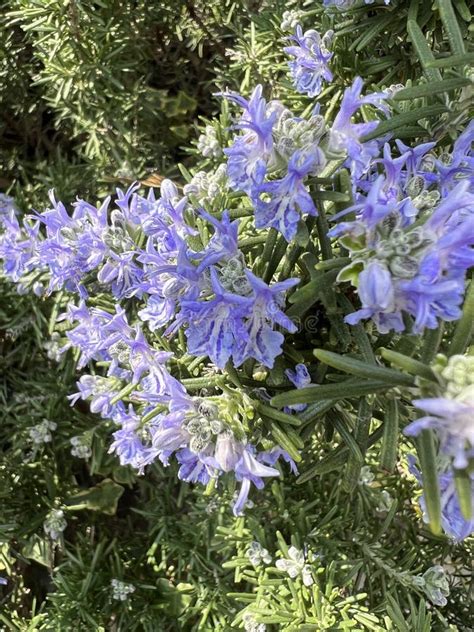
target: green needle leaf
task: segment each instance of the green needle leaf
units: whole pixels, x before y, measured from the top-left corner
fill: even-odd
[[[336,400],[357,397],[389,389],[390,385],[386,381],[374,380],[365,380],[351,379],[337,384],[316,385],[300,389],[296,389],[274,396],[271,401],[272,406],[280,407],[302,403],[310,403],[318,401],[331,399]]]
[[[421,362],[403,354],[381,347],[378,351],[385,360],[411,374],[436,383],[438,380],[436,375],[429,366]]]
[[[349,448],[344,444],[339,446],[327,456],[304,472],[296,481],[298,485],[303,484],[316,476],[322,475],[337,469],[342,468],[347,461],[349,453]],[[370,436],[366,447],[370,447],[378,441],[382,435],[382,428],[378,428]]]
[[[399,424],[398,405],[396,399],[389,399],[387,402],[387,407],[384,418],[381,457],[381,467],[387,471],[391,472],[395,469],[397,458],[399,435]]]
[[[457,494],[462,515],[467,520],[471,520],[473,515],[472,496],[472,485],[471,478],[467,470],[461,470],[454,468],[454,478]]]
[[[452,52],[455,55],[461,55],[466,52],[463,38],[452,4],[450,0],[438,0],[437,5],[441,20],[445,29]]]
[[[428,106],[405,113],[397,115],[387,120],[381,122],[374,131],[368,134],[361,139],[364,142],[377,138],[395,130],[406,127],[407,124],[413,123],[425,118],[430,119],[448,111],[447,107],[441,104],[437,104]]]
[[[398,371],[391,369],[370,364],[364,362],[347,356],[343,356],[326,350],[318,349],[313,351],[314,355],[322,362],[332,367],[357,376],[380,381],[386,381],[389,383],[410,386],[414,386],[414,381],[412,377]]]
[[[462,317],[458,322],[455,330],[449,350],[449,355],[461,354],[465,352],[471,341],[474,330],[474,280],[471,280],[465,299]]]
[[[422,475],[424,495],[430,526],[433,533],[437,535],[441,533],[441,517],[440,494],[437,466],[437,456],[434,436],[431,430],[423,430],[416,442],[417,452],[419,457]]]
[[[293,426],[301,426],[301,421],[298,417],[290,415],[281,411],[266,405],[262,403],[258,403],[256,406],[257,411],[274,420]]]
[[[425,37],[418,24],[414,19],[408,19],[407,26],[407,30],[426,77],[429,81],[434,82],[442,81],[442,76],[439,70],[438,70],[429,66],[430,62],[434,62],[435,59],[430,47],[426,41]]]
[[[449,92],[449,91],[464,87],[472,84],[471,80],[464,78],[454,78],[435,82],[431,82],[404,89],[396,92],[392,99],[395,101],[400,101],[411,100],[416,98],[430,96],[437,93]]]

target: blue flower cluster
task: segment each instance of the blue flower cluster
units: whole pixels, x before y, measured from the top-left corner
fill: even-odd
[[[472,144],[474,137],[474,123],[471,123],[455,143],[451,154],[444,153],[437,157],[433,151],[436,143],[426,143],[411,149],[397,140],[399,155],[393,158],[389,145],[385,146],[383,158],[376,160],[366,174],[355,182],[355,204],[334,218],[339,223],[328,233],[349,250],[352,262],[340,272],[339,281],[349,280],[356,286],[362,305],[360,310],[346,317],[347,323],[356,324],[362,319],[371,318],[380,332],[403,331],[407,325],[404,316],[412,317],[412,331],[419,334],[426,328],[437,328],[439,320],[450,321],[459,319],[465,288],[466,271],[474,264],[474,180]]]
[[[26,272],[44,270],[48,277],[47,292],[61,289],[76,292],[84,299],[88,296],[87,284],[94,278],[93,288],[109,289],[117,300],[133,296],[143,299],[144,306],[138,314],[153,330],[166,327],[165,335],[171,335],[184,325],[190,354],[208,356],[216,366],[222,369],[230,358],[237,367],[250,357],[271,368],[280,352],[284,337],[274,326],[280,326],[290,332],[296,332],[296,327],[282,310],[286,291],[297,283],[297,278],[269,285],[255,276],[247,266],[238,245],[238,221],[231,221],[226,211],[219,220],[201,210],[194,212],[185,197],[179,197],[177,187],[167,179],[161,185],[161,196],[157,201],[152,190],[146,198],[138,194],[136,185],[125,192],[117,191],[117,208],[110,210],[110,197],[97,208],[83,200],[77,200],[71,216],[51,192],[52,209],[33,215],[34,227],[27,224],[21,230],[13,209],[1,216],[4,230],[0,247],[6,274],[15,281],[22,280]],[[190,238],[202,243],[200,232],[185,219],[186,212],[195,224],[207,225],[214,233],[200,251],[190,247]]]
[[[170,457],[174,454],[180,466],[178,475],[181,480],[206,485],[225,473],[233,472],[241,487],[234,506],[236,516],[244,510],[251,484],[260,489],[264,484],[264,478],[278,476],[281,472],[273,466],[281,455],[296,472],[295,465],[288,455],[278,448],[258,452],[255,446],[249,443],[244,425],[245,407],[237,405],[239,394],[233,393],[230,399],[224,395],[208,398],[191,397],[181,383],[169,373],[166,364],[172,354],[154,349],[148,342],[139,326],[130,327],[123,309],[117,306],[115,315],[97,308],[88,308],[83,301],[78,307],[71,306],[65,317],[74,327],[67,332],[68,342],[64,349],[72,347],[81,351],[79,367],[93,360],[109,365],[106,376],[83,374],[78,383],[78,392],[70,397],[72,404],[79,399],[89,400],[91,411],[115,422],[119,429],[114,432],[110,451],[117,455],[122,465],[130,465],[142,473],[147,465],[158,459],[165,465],[169,464]],[[129,396],[127,405],[122,388],[124,384]]]
[[[166,367],[173,354],[153,348],[139,325],[130,325],[121,301],[134,298],[144,307],[137,312],[152,332],[161,328],[168,337],[184,326],[189,354],[208,356],[215,366],[222,369],[230,358],[236,367],[251,357],[271,368],[285,338],[274,326],[294,332],[297,327],[283,314],[285,292],[297,283],[296,278],[269,285],[250,271],[238,246],[239,222],[230,220],[226,211],[219,220],[200,209],[195,212],[171,181],[163,181],[159,200],[151,190],[146,198],[138,194],[136,185],[125,192],[117,191],[116,208],[111,208],[110,197],[97,207],[78,199],[71,214],[50,194],[52,207],[25,220],[21,227],[11,198],[2,197],[0,249],[6,276],[26,287],[33,276],[40,292],[47,293],[63,289],[80,296],[79,305],[71,304],[60,318],[70,326],[62,352],[70,348],[79,352],[78,369],[83,369],[92,361],[108,367],[106,375],[85,374],[78,380],[78,392],[70,397],[72,405],[79,399],[89,400],[91,411],[113,421],[120,428],[114,432],[111,448],[123,465],[131,465],[140,472],[158,458],[166,465],[173,454],[180,464],[179,476],[182,480],[206,484],[231,471],[241,486],[233,511],[242,513],[252,483],[260,490],[265,478],[281,475],[274,466],[281,456],[297,471],[286,452],[268,442],[268,450],[260,451],[248,440],[249,428],[245,426],[246,407],[236,405],[241,393],[203,399],[192,397]],[[88,306],[89,294],[108,290],[116,301],[114,311]]]
[[[19,222],[17,216],[17,211],[13,199],[1,193],[0,198],[0,225],[3,229],[0,235],[0,258],[3,262],[3,272],[7,278],[16,283],[19,283],[19,290],[21,291],[23,287],[21,281],[25,274],[35,269],[33,257],[39,226],[32,227],[25,221],[22,227]]]
[[[363,82],[358,77],[351,87],[346,90],[338,113],[331,127],[327,128],[317,106],[308,119],[296,116],[279,101],[266,102],[262,94],[262,86],[257,86],[248,101],[234,92],[223,95],[241,107],[243,112],[239,121],[234,127],[242,132],[233,139],[232,145],[223,151],[228,156],[227,169],[229,185],[232,189],[246,193],[252,201],[255,211],[255,224],[257,228],[275,228],[289,241],[295,238],[302,215],[317,215],[317,209],[308,189],[307,179],[321,174],[328,161],[328,156],[339,159],[349,166],[356,177],[362,175],[379,151],[378,141],[363,143],[361,137],[374,130],[379,122],[354,123],[351,118],[362,106],[370,104],[388,113],[388,109],[383,103],[388,95],[384,93],[375,93],[361,97]],[[294,63],[299,83],[318,84],[319,72],[305,68],[307,52],[298,53],[295,47],[289,47],[289,51],[297,57]],[[314,31],[304,36],[297,30],[298,40],[308,46],[308,39],[319,40]]]
[[[276,229],[289,242],[296,238],[304,217],[318,215],[311,184],[333,187],[328,177],[342,167],[350,171],[354,204],[330,218],[335,222],[328,235],[350,256],[350,263],[339,272],[338,283],[352,282],[362,305],[345,319],[351,326],[370,318],[380,333],[409,331],[414,334],[460,318],[467,271],[474,263],[474,121],[455,142],[450,153],[438,151],[434,142],[414,146],[363,139],[377,128],[378,120],[357,119],[362,108],[388,115],[390,90],[362,95],[363,81],[357,77],[344,93],[334,117],[322,115],[318,104],[305,116],[294,115],[281,101],[264,99],[262,86],[257,86],[248,100],[235,92],[222,95],[242,109],[230,145],[221,152],[217,134],[209,132],[211,147],[204,155],[218,161],[222,152],[227,160],[211,173],[197,172],[181,193],[171,180],[163,180],[159,199],[152,190],[144,197],[137,184],[96,206],[78,198],[71,212],[50,193],[51,208],[20,221],[12,199],[0,195],[0,254],[5,274],[22,292],[31,289],[41,295],[63,290],[79,297],[61,317],[67,330],[63,352],[70,348],[77,352],[79,370],[94,362],[106,374],[83,374],[70,401],[89,400],[91,411],[116,424],[110,451],[140,472],[156,459],[167,466],[173,456],[179,464],[179,479],[210,486],[229,473],[240,485],[233,510],[238,515],[243,511],[252,484],[261,489],[266,478],[279,476],[278,462],[281,457],[296,472],[294,460],[252,423],[256,408],[267,405],[271,395],[259,388],[263,403],[258,405],[239,389],[233,390],[217,372],[226,368],[239,385],[234,369],[243,365],[251,372],[254,362],[271,370],[283,350],[284,332],[297,333],[296,325],[285,313],[286,296],[299,280],[285,277],[283,264],[278,282],[258,277],[262,262],[246,254],[245,238],[250,234],[250,248],[266,239],[267,233],[256,235],[246,219],[233,221],[226,204],[245,196],[252,202],[256,230]],[[474,402],[471,359],[454,355],[440,374],[441,389],[435,397],[415,400],[414,405],[427,414],[405,430],[414,436],[427,427],[437,432],[441,450],[457,468],[465,468],[474,456]],[[294,58],[289,65],[296,90],[313,98],[333,76],[329,68],[331,31],[322,36],[298,27],[286,52]],[[160,341],[160,349],[171,349],[178,338],[180,354],[210,361],[213,365],[205,375],[219,395],[192,397],[170,368],[185,363],[170,352],[156,349],[151,341]],[[473,525],[461,516],[451,473],[443,470],[440,480],[445,530],[459,540]],[[310,386],[312,376],[302,362],[292,370],[282,357],[277,372],[299,389]],[[306,233],[312,258],[321,250],[313,234]],[[302,412],[306,404],[288,406],[280,416]],[[321,191],[327,198],[340,199],[335,191]],[[346,9],[353,2],[325,2]],[[105,303],[96,297],[107,293]]]

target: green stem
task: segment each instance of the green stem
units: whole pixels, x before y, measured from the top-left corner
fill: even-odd
[[[262,253],[259,259],[256,264],[255,269],[255,273],[259,276],[261,276],[265,268],[266,263],[270,260],[278,236],[278,232],[275,228],[271,228],[268,232],[266,236],[266,242]]]
[[[201,388],[212,387],[217,386],[219,387],[223,384],[224,378],[222,375],[212,376],[207,377],[193,378],[188,379],[188,378],[181,380],[181,382],[186,389],[187,390],[198,390]]]
[[[444,324],[445,323],[441,322],[438,328],[429,330],[425,333],[424,338],[424,342],[421,354],[421,362],[424,364],[429,364],[433,361],[435,357],[442,339],[443,334],[444,330]]]
[[[129,395],[136,389],[137,385],[134,383],[130,384],[129,384],[119,391],[115,397],[111,400],[111,404],[113,405],[115,404]]]
[[[318,209],[318,215],[316,219],[316,223],[320,244],[322,255],[324,260],[328,260],[333,258],[332,248],[330,240],[327,235],[329,227],[323,206],[322,202]]]
[[[462,316],[457,324],[449,350],[449,355],[463,354],[470,344],[474,328],[474,280],[471,280],[466,296]]]

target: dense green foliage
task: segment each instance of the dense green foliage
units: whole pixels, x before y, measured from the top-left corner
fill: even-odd
[[[66,299],[59,293],[55,302],[19,295],[3,280],[0,286],[0,575],[9,579],[0,589],[0,619],[5,630],[237,630],[243,627],[243,609],[269,630],[396,630],[407,632],[470,630],[470,544],[454,544],[424,527],[415,497],[417,486],[405,460],[407,446],[402,439],[394,469],[386,452],[380,465],[380,434],[373,433],[364,468],[352,458],[348,416],[362,419],[367,400],[308,415],[301,432],[308,446],[298,486],[291,477],[270,483],[243,517],[234,518],[230,509],[234,489],[218,497],[178,481],[174,467],[151,466],[142,478],[108,454],[110,427],[79,404],[71,408],[66,396],[75,391],[77,357],[71,351],[56,362],[53,332],[62,328],[55,320]],[[2,3],[0,94],[3,104],[0,122],[0,185],[25,209],[46,207],[47,190],[53,185],[61,199],[105,194],[116,185],[166,174],[181,181],[213,162],[196,150],[196,138],[215,114],[221,118],[212,123],[223,145],[230,120],[228,109],[212,94],[227,87],[247,93],[260,81],[271,96],[288,99],[289,89],[281,23],[284,10],[298,10],[304,28],[335,29],[335,79],[318,100],[335,108],[345,88],[358,74],[375,90],[400,82],[407,87],[397,95],[393,117],[385,126],[406,141],[435,138],[447,146],[472,115],[473,88],[469,80],[469,7],[465,0],[395,2],[390,6],[357,7],[342,16],[323,10],[321,2],[213,2],[103,2],[12,0]],[[253,567],[246,552],[256,540],[277,560],[293,544],[317,564],[317,582],[309,588],[270,565]],[[448,605],[439,608],[430,601],[434,589],[418,578],[438,564],[451,574]],[[312,346],[342,350],[336,315],[325,321],[322,333],[307,336]],[[43,524],[51,511],[62,509],[68,524],[57,545],[45,535]],[[56,425],[53,441],[35,447],[29,430],[46,419]],[[70,438],[85,433],[93,453],[88,460],[72,457]],[[115,578],[134,585],[134,593],[123,602],[113,598],[111,583]],[[302,97],[298,105],[312,107]]]

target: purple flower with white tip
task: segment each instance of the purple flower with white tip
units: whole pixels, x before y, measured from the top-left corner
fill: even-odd
[[[293,334],[297,329],[296,325],[282,312],[286,291],[298,283],[299,279],[290,279],[269,285],[248,270],[246,274],[250,285],[253,291],[252,306],[245,322],[244,329],[236,340],[237,345],[233,355],[235,365],[239,366],[248,358],[254,358],[265,366],[272,368],[276,357],[281,354],[281,347],[284,341],[284,336],[279,332],[274,330],[272,326],[276,324]]]
[[[264,478],[269,477],[280,476],[280,472],[275,468],[267,466],[260,462],[252,453],[249,449],[244,450],[241,458],[235,468],[236,479],[241,482],[241,486],[238,497],[233,508],[234,516],[242,515],[248,496],[250,489],[252,483],[259,489],[264,488]]]
[[[222,95],[243,108],[243,113],[235,128],[244,131],[243,135],[236,137],[232,146],[223,151],[228,156],[227,171],[230,186],[236,190],[250,193],[253,187],[262,183],[267,168],[267,164],[271,157],[273,144],[272,130],[276,120],[276,112],[268,112],[268,106],[262,95],[262,85],[257,85],[248,101],[236,93],[226,93]]]
[[[243,449],[243,444],[236,439],[232,432],[228,431],[223,431],[217,436],[214,456],[215,460],[221,469],[225,472],[232,471],[241,457]]]
[[[388,108],[383,103],[387,96],[384,92],[369,94],[361,97],[363,82],[358,76],[350,87],[346,89],[339,109],[330,131],[329,150],[337,154],[347,155],[346,165],[350,168],[353,177],[358,178],[366,171],[371,162],[379,154],[379,147],[377,141],[362,142],[360,138],[373,131],[378,126],[379,122],[375,121],[360,123],[352,123],[352,116],[364,105],[369,104],[384,112],[388,113]]]
[[[296,43],[284,49],[287,54],[296,58],[289,62],[289,66],[294,85],[296,90],[311,97],[317,96],[321,92],[323,81],[329,82],[333,80],[333,75],[329,68],[328,63],[334,54],[329,51],[333,31],[328,31],[322,38],[316,30],[309,30],[304,33],[300,25],[296,26],[296,34],[288,39]]]
[[[298,224],[301,218],[301,214],[317,215],[316,207],[303,181],[309,174],[318,172],[320,167],[324,165],[325,159],[324,155],[318,147],[314,147],[312,153],[308,154],[301,151],[295,151],[288,164],[288,173],[283,178],[267,182],[255,187],[252,192],[252,197],[255,207],[255,224],[257,228],[263,228],[272,227],[280,231],[288,242],[295,237]]]

